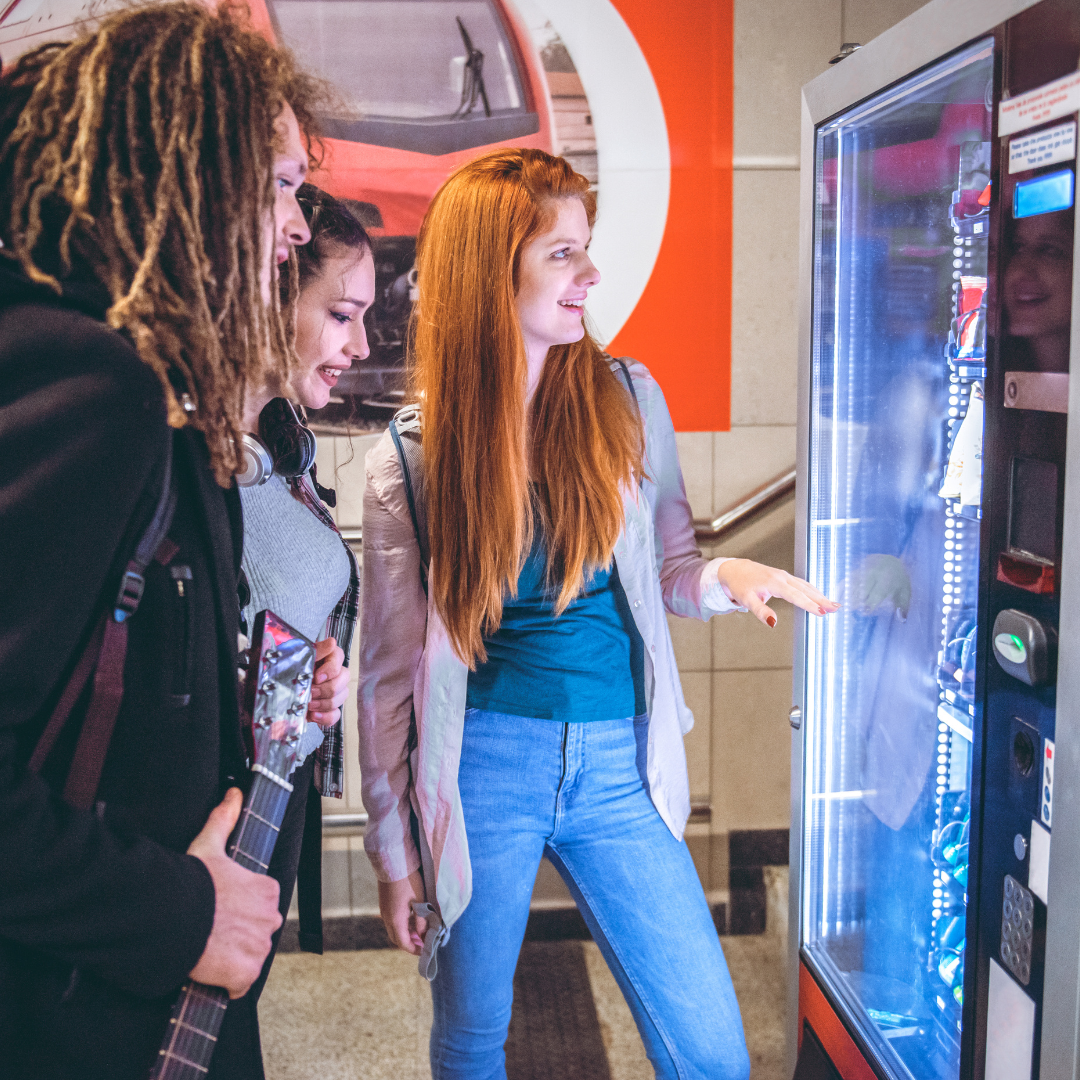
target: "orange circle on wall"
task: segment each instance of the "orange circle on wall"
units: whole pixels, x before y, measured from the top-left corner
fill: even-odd
[[[729,430],[731,406],[731,286],[733,142],[733,0],[682,0],[677,4],[658,4],[653,0],[611,0],[639,44],[656,82],[667,124],[671,163],[670,199],[665,233],[650,279],[635,309],[608,348],[615,355],[632,355],[647,364],[664,390],[677,431]]]

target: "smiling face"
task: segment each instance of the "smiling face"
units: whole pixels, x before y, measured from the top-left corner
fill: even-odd
[[[330,254],[322,261],[320,273],[302,289],[297,307],[296,350],[301,362],[293,378],[293,387],[298,399],[307,409],[320,409],[327,405],[341,372],[348,370],[354,360],[363,360],[370,354],[363,317],[373,301],[375,289],[375,271],[371,252],[341,248],[337,254]]]
[[[600,275],[587,254],[591,233],[584,205],[579,198],[571,197],[556,201],[557,214],[550,228],[524,245],[519,256],[518,286],[515,304],[530,370],[530,389],[538,382],[540,368],[550,347],[579,341],[585,334],[582,318],[589,289],[600,281]]]
[[[267,256],[260,283],[263,301],[269,306],[271,299],[271,291],[277,280],[279,265],[287,261],[291,247],[306,244],[310,239],[310,232],[296,197],[296,192],[306,177],[308,161],[295,113],[288,103],[284,103],[275,123],[275,140],[273,166],[273,178],[275,201],[272,217],[264,223],[264,250]]]
[[[1008,331],[1014,337],[1039,338],[1069,333],[1072,296],[1072,231],[1064,214],[1054,213],[1015,221],[1012,247],[1004,276],[1004,297]]]

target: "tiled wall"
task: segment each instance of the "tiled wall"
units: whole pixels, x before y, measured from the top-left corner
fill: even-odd
[[[677,443],[694,516],[711,517],[795,462],[800,87],[825,69],[844,41],[865,43],[920,6],[919,0],[735,0],[735,148],[732,366],[732,431],[680,434]],[[670,619],[686,699],[697,720],[686,740],[693,802],[711,806],[711,823],[692,825],[687,834],[707,887],[719,898],[728,888],[728,833],[786,828],[789,820],[789,784],[792,609],[778,601],[779,624],[771,632],[748,615],[730,615],[706,624]],[[327,836],[324,882],[326,911],[374,911],[374,880],[362,850],[362,835]],[[364,454],[374,440],[366,436],[351,440],[326,438],[320,442],[320,474],[337,476],[339,525],[360,525]],[[794,512],[790,502],[723,546],[723,554],[749,557],[793,570]],[[361,811],[355,739],[355,700],[353,694],[346,710],[346,800],[326,802],[325,813]],[[537,893],[556,903],[561,892],[553,874],[544,873]]]
[[[678,447],[694,516],[713,516],[795,462],[800,114],[800,87],[825,69],[844,41],[866,43],[920,6],[920,0],[735,0],[735,82],[733,247],[732,426],[730,432],[680,434]],[[707,627],[670,619],[686,697],[698,721],[687,742],[693,800],[711,805],[712,822],[689,829],[691,844],[711,892],[723,895],[728,884],[728,833],[786,828],[789,822],[790,727],[793,610],[786,603],[776,601],[779,625],[770,631],[748,615],[719,616]],[[792,571],[794,558],[794,506],[790,502],[710,554],[745,556]]]

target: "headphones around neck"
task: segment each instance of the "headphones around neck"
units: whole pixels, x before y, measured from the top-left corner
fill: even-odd
[[[244,433],[242,439],[243,469],[236,477],[239,487],[251,487],[263,485],[274,472],[287,479],[296,478],[309,472],[315,462],[317,444],[315,436],[299,417],[292,403],[287,398],[274,398],[263,410],[259,418],[259,436]]]

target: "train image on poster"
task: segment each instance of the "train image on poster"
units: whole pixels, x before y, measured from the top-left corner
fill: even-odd
[[[325,165],[312,180],[347,201],[374,239],[377,299],[366,319],[371,355],[342,376],[330,405],[312,418],[314,426],[334,431],[384,422],[403,401],[405,337],[416,291],[415,246],[420,223],[434,193],[456,167],[492,146],[513,145],[566,154],[595,181],[595,146],[584,91],[567,52],[552,32],[539,45],[511,0],[248,0],[253,25],[292,50],[303,65],[330,85],[333,97],[320,119]],[[68,37],[112,8],[111,0],[12,0],[4,6],[0,0],[0,55],[5,63],[38,44]]]

